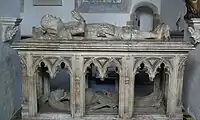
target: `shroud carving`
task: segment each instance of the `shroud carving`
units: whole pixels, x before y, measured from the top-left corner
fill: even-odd
[[[105,109],[104,107],[110,107],[105,110],[115,110],[118,106],[118,96],[117,94],[113,94],[107,91],[104,91],[94,92],[86,90],[86,104],[87,108],[89,111],[93,111],[101,109]],[[48,102],[49,100],[49,105],[52,107],[62,111],[70,111],[70,102],[69,104],[70,98],[70,93],[64,92],[64,90],[62,89],[58,89],[56,90],[51,92],[50,95]],[[63,101],[66,100],[68,101]]]

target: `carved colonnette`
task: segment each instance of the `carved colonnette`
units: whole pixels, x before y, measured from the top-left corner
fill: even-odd
[[[163,119],[182,119],[181,116],[181,94],[184,64],[187,57],[188,51],[193,50],[193,46],[187,43],[181,42],[172,42],[145,41],[141,42],[131,41],[122,41],[114,40],[110,41],[100,40],[93,40],[91,39],[89,43],[85,40],[76,39],[65,41],[55,40],[51,41],[32,39],[16,41],[11,46],[18,51],[22,59],[23,66],[26,66],[26,73],[28,77],[25,81],[28,85],[24,84],[23,91],[29,91],[28,96],[29,100],[27,101],[29,110],[28,115],[31,117],[39,119],[53,119],[59,116],[60,120],[65,118],[69,119],[75,117],[75,118],[92,119],[126,119],[132,118],[133,119],[157,119],[160,117]],[[86,115],[85,107],[86,107],[85,101],[86,90],[85,92],[86,84],[85,78],[86,68],[93,62],[98,68],[101,77],[103,78],[110,62],[114,62],[118,68],[120,77],[119,84],[119,106],[117,115]],[[71,77],[70,86],[70,104],[71,114],[52,113],[40,114],[37,107],[38,100],[37,83],[34,74],[41,62],[44,62],[48,69],[47,71],[51,79],[53,79],[60,69],[60,65],[63,61],[68,69]],[[158,72],[157,70],[163,62],[165,64],[166,72],[169,76],[168,85],[164,82],[162,86],[165,90],[166,104],[166,114],[148,114],[144,115],[138,114],[137,108],[143,108],[140,103],[143,101],[145,106],[149,106],[150,102],[148,96],[137,101],[138,99],[134,94],[134,90],[135,76],[137,73],[141,63],[144,63],[151,80],[155,80],[155,77]],[[48,82],[47,82],[44,90],[48,93],[49,91]],[[155,105],[160,102],[155,100]],[[25,119],[28,116],[24,116]]]

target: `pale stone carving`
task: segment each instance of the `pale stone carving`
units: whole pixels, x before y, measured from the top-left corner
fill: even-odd
[[[66,29],[64,24],[61,19],[52,15],[47,15],[43,16],[40,23],[41,25],[41,27],[37,28],[38,27],[33,27],[33,36],[34,38],[45,39],[53,39],[57,38],[64,39],[71,39],[71,34]]]
[[[183,113],[175,110],[182,108],[177,106],[181,92],[182,77],[178,77],[183,73],[181,69],[183,64],[178,64],[187,57],[187,52],[194,49],[194,46],[188,43],[180,42],[153,42],[145,41],[141,42],[135,41],[122,41],[114,40],[91,42],[87,42],[92,39],[83,39],[80,43],[80,39],[74,39],[67,41],[61,41],[58,39],[55,41],[49,41],[33,39],[26,39],[28,40],[13,41],[12,47],[19,51],[20,56],[25,56],[21,58],[26,58],[27,74],[27,78],[28,84],[24,87],[27,87],[29,100],[23,107],[23,118],[32,119],[75,119],[83,119],[100,120],[98,119],[110,120],[116,117],[116,120],[125,120],[126,117],[133,120],[144,119],[152,119],[161,120],[174,119],[176,118],[181,120],[183,116],[177,116]],[[54,76],[59,71],[58,67],[62,61],[71,69],[70,94],[70,100],[66,102],[60,102],[60,98],[63,98],[64,94],[60,94],[59,99],[48,100],[56,107],[66,109],[65,111],[70,108],[70,114],[65,112],[39,113],[37,107],[40,102],[37,98],[39,93],[36,92],[37,88],[36,82],[37,78],[34,74],[37,67],[41,62],[42,60],[48,68],[49,76]],[[115,64],[119,69],[119,85],[117,94],[109,100],[106,95],[102,97],[102,93],[96,94],[91,92],[90,95],[87,90],[85,92],[86,86],[86,82],[84,75],[86,68],[93,62],[100,72],[104,73],[109,64],[109,63],[114,60]],[[147,73],[153,79],[158,72],[156,70],[162,66],[160,66],[163,62],[168,71],[166,78],[167,82],[163,81],[162,85],[160,86],[161,90],[158,88],[150,95],[140,98],[134,95],[134,80],[137,69],[143,62],[148,69]],[[102,98],[93,101],[94,103],[101,102],[93,106],[90,103],[89,95],[94,96],[96,98],[100,97]],[[97,109],[101,106],[103,107],[109,103],[108,100],[112,103],[109,108]],[[166,111],[162,112],[158,111],[161,109]],[[66,60],[67,57],[71,60]],[[49,79],[55,78],[54,77],[50,77]],[[116,111],[117,105],[119,106]],[[163,94],[160,96],[160,92]],[[104,115],[108,113],[110,115]]]
[[[91,92],[93,91],[86,90],[86,106],[87,106],[89,111],[94,111],[100,109],[104,110],[105,108],[102,108],[108,106],[110,107],[105,109],[110,109],[108,110],[111,111],[112,111],[116,109],[118,105],[118,95],[116,94],[111,93],[107,91]]]
[[[22,20],[23,19],[18,18],[2,17],[0,20],[1,34],[0,36],[3,42],[7,42],[11,40],[16,34],[20,29],[20,27],[19,27]]]
[[[192,39],[193,39],[193,44],[196,44],[200,42],[200,29],[196,28],[196,29],[193,27],[188,27],[188,30],[190,34]]]
[[[50,94],[49,99],[48,101],[50,106],[59,110],[66,111],[70,111],[70,105],[69,101],[64,102],[66,103],[60,101],[67,99],[65,100],[70,100],[70,96],[69,93],[65,92],[64,93],[64,89],[57,89],[59,90],[52,91]]]
[[[11,40],[15,34],[16,34],[19,29],[19,26],[9,26],[6,28],[5,35],[5,40]]]
[[[104,109],[103,107],[109,106],[111,108],[106,108],[107,110],[109,109],[110,111],[116,109],[118,105],[118,96],[117,94],[113,94],[107,91],[104,91],[94,92],[86,90],[86,104],[88,107],[86,108],[90,111],[94,111],[100,109]],[[70,98],[70,93],[65,92],[63,89],[58,89],[56,90],[51,92],[50,94],[49,101],[48,99],[49,103],[50,106],[59,110],[66,111],[70,111],[70,102],[69,104]],[[60,102],[63,100],[67,100],[69,101]]]
[[[104,38],[109,39],[133,40],[154,39],[159,39],[157,40],[166,39],[170,39],[169,28],[169,26],[163,23],[162,23],[156,27],[156,29],[152,32],[144,32],[137,30],[131,28],[127,26],[121,27],[117,26],[107,23],[92,23],[86,24],[86,22],[82,16],[78,12],[74,11],[72,11],[72,16],[78,21],[75,21],[64,24],[61,19],[52,15],[46,15],[42,18],[41,23],[41,27],[39,28],[33,27],[33,37],[37,39],[53,39],[57,38],[64,39],[71,39],[74,37],[72,36],[77,37],[95,39],[100,39]]]
[[[86,119],[97,120],[101,119],[108,120],[114,119],[119,120],[132,119],[134,120],[145,119],[149,120],[154,119],[159,120],[176,119],[182,119],[182,111],[176,111],[182,108],[179,104],[182,88],[182,72],[183,64],[178,64],[186,58],[189,51],[194,49],[194,46],[188,43],[180,41],[166,42],[162,42],[161,39],[155,42],[147,41],[136,41],[140,39],[151,38],[155,40],[162,37],[169,39],[169,28],[166,24],[161,24],[152,32],[143,32],[131,29],[128,27],[118,27],[112,24],[96,23],[87,24],[82,16],[78,12],[72,11],[73,17],[78,21],[72,21],[64,24],[61,19],[48,14],[42,18],[41,27],[34,27],[33,31],[34,35],[34,38],[23,40],[13,42],[12,47],[16,49],[20,55],[26,57],[26,70],[28,85],[24,86],[28,91],[28,101],[24,104],[28,107],[23,107],[23,118],[32,119]],[[89,91],[87,88],[87,81],[85,78],[85,74],[88,66],[92,63],[98,68],[100,78],[105,78],[106,71],[111,62],[114,62],[118,70],[119,77],[117,92],[112,94],[106,91],[96,92]],[[57,73],[61,70],[61,63],[64,62],[66,66],[65,68],[69,68],[70,78],[70,93],[63,90],[58,90],[50,92],[50,83],[44,81],[43,88],[44,93],[37,92],[37,89],[43,87],[41,86],[37,86],[37,79],[36,71],[41,62],[44,62],[48,69],[49,76],[46,81],[53,79]],[[159,72],[159,69],[165,70],[166,78],[160,78],[156,83],[155,79],[154,92],[151,94],[140,98],[134,93],[138,92],[134,90],[135,84],[135,75],[139,72],[137,68],[143,63],[147,69],[146,73],[148,74],[152,82]],[[40,110],[40,105],[45,104],[39,100],[44,97],[45,102],[48,100],[51,107],[60,110],[54,114],[47,112],[41,113],[37,111]],[[164,68],[160,65],[164,63]],[[61,110],[68,112],[58,112]],[[158,111],[162,108],[162,112]]]

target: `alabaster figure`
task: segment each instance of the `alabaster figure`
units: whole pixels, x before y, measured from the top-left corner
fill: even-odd
[[[108,109],[112,111],[116,110],[118,107],[118,95],[116,94],[111,93],[107,91],[102,91],[94,92],[87,90],[86,91],[86,104],[87,108],[90,112],[101,109],[104,110],[104,107],[108,106],[109,107]],[[56,90],[51,92],[48,101],[49,101],[49,105],[53,108],[63,111],[65,111],[69,112],[70,110],[70,93],[64,91],[64,89],[58,89]]]
[[[130,28],[131,27],[125,26],[121,27],[117,26],[107,23],[86,23],[86,22],[83,17],[79,13],[74,10],[71,12],[73,17],[74,18],[78,21],[72,21],[67,23],[63,23],[61,19],[52,15],[46,15],[42,17],[41,22],[41,27],[33,27],[33,37],[36,39],[71,39],[75,37],[77,38],[90,39],[107,39],[107,40],[111,39],[126,40],[142,40],[147,39],[168,40],[170,39],[169,26],[163,23],[157,26],[157,28],[152,32],[144,32]]]
[[[187,11],[186,16],[185,14],[185,19],[196,18],[200,18],[200,0],[185,0]]]
[[[70,110],[70,101],[69,103],[70,99],[70,94],[64,91],[64,89],[58,89],[54,91],[53,91],[50,93],[48,101],[50,106],[56,109],[63,111],[69,112]]]

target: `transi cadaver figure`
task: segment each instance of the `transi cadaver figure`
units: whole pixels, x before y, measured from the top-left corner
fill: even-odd
[[[111,93],[107,91],[101,91],[95,92],[87,90],[86,91],[86,105],[88,110],[92,112],[99,109],[104,109],[106,107],[112,111],[112,110],[116,110],[118,107],[118,95],[115,93]],[[48,100],[49,104],[52,108],[55,108],[59,110],[69,112],[70,110],[70,94],[69,92],[65,92],[64,89],[58,89],[51,92]]]
[[[77,38],[84,39],[106,39],[111,40],[109,39],[122,40],[143,40],[148,39],[165,40],[169,40],[170,38],[169,26],[163,23],[162,23],[155,28],[153,32],[145,32],[130,28],[131,27],[125,26],[121,27],[113,25],[114,24],[104,23],[86,23],[85,19],[82,17],[80,13],[74,10],[71,13],[73,18],[77,20],[78,21],[72,21],[65,23],[61,20],[61,18],[48,14],[43,16],[40,23],[42,27],[33,27],[33,38],[38,39],[52,39],[50,40],[57,39],[64,39],[62,40],[69,39]]]

